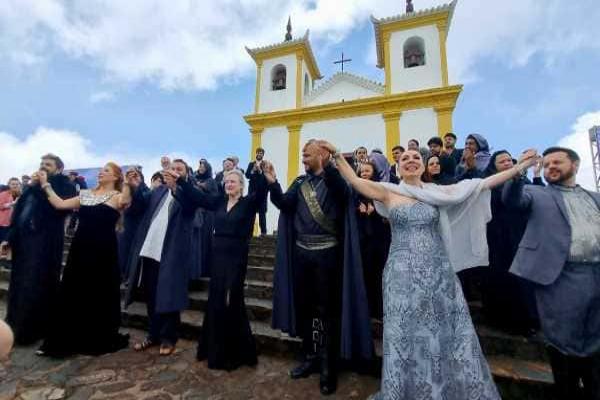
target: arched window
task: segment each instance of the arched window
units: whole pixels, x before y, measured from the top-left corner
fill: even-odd
[[[309,79],[308,74],[305,74],[304,81],[304,95],[308,95],[310,88],[309,83]]]
[[[274,91],[278,90],[282,90],[286,89],[286,68],[283,64],[279,64],[274,66],[271,73],[272,89]]]
[[[415,36],[410,38],[405,41],[403,50],[404,58],[404,67],[407,68],[422,66],[426,64],[425,55],[425,45],[424,40],[420,37]]]

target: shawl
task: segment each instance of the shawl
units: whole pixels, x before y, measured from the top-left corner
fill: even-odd
[[[422,187],[410,185],[402,182],[398,185],[387,183],[379,183],[389,190],[397,194],[413,198],[421,202],[437,207],[439,211],[439,228],[446,252],[451,264],[456,272],[473,267],[489,265],[486,231],[487,224],[491,219],[491,191],[483,186],[483,179],[471,179],[462,181],[454,185],[442,186],[430,183],[423,183]],[[388,209],[382,202],[374,201],[377,213],[388,218]]]

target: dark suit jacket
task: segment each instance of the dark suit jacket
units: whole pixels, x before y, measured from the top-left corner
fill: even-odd
[[[526,229],[510,269],[513,274],[542,285],[552,284],[559,276],[567,260],[569,254],[571,241],[571,228],[563,198],[559,190],[551,185],[545,187],[533,185],[525,185],[526,180],[522,178],[505,183],[501,200],[509,207],[528,211],[528,220]],[[600,193],[587,191],[592,197],[600,210]]]

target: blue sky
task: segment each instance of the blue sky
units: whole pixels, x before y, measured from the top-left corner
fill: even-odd
[[[225,155],[238,154],[245,165],[251,140],[242,116],[252,111],[254,91],[255,67],[242,47],[271,44],[282,39],[287,15],[291,14],[295,36],[309,28],[318,63],[326,79],[339,69],[331,63],[343,52],[353,60],[346,68],[349,72],[383,81],[382,71],[375,67],[374,31],[368,19],[370,12],[379,17],[402,12],[403,2],[368,1],[270,1],[254,0],[198,2],[192,10],[187,2],[134,1],[125,3],[90,0],[84,8],[59,0],[7,0],[0,10],[0,179],[32,170],[43,150],[62,154],[70,168],[98,165],[110,158],[126,163],[138,161],[149,168],[157,168],[160,154],[182,155],[195,163],[200,156],[219,161]],[[589,149],[584,139],[586,126],[600,122],[600,81],[597,67],[600,63],[600,35],[592,22],[600,20],[599,6],[592,0],[579,0],[575,6],[552,0],[504,1],[460,0],[449,36],[449,53],[451,81],[465,85],[454,116],[454,129],[461,139],[472,131],[487,136],[494,149],[504,148],[516,153],[531,145],[541,149],[558,142],[573,145],[589,159]],[[443,3],[441,1],[414,1],[417,9]],[[591,177],[588,169],[583,179]]]

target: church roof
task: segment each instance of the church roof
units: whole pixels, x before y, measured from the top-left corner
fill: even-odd
[[[458,0],[452,0],[450,3],[415,12],[400,14],[395,16],[378,19],[371,15],[371,22],[373,23],[375,32],[377,53],[377,66],[384,69],[385,65],[383,34],[384,31],[395,31],[419,26],[423,26],[435,23],[445,23],[449,27]]]
[[[305,61],[314,79],[321,79],[322,77],[309,41],[309,31],[308,29],[303,37],[266,46],[251,49],[246,46],[246,50],[251,57],[257,62],[264,60],[264,59],[293,53],[299,50],[303,52]]]
[[[384,94],[386,88],[381,83],[353,74],[346,72],[338,72],[329,79],[310,92],[306,99],[307,103],[316,98],[328,90],[341,81],[346,81],[377,93]]]

